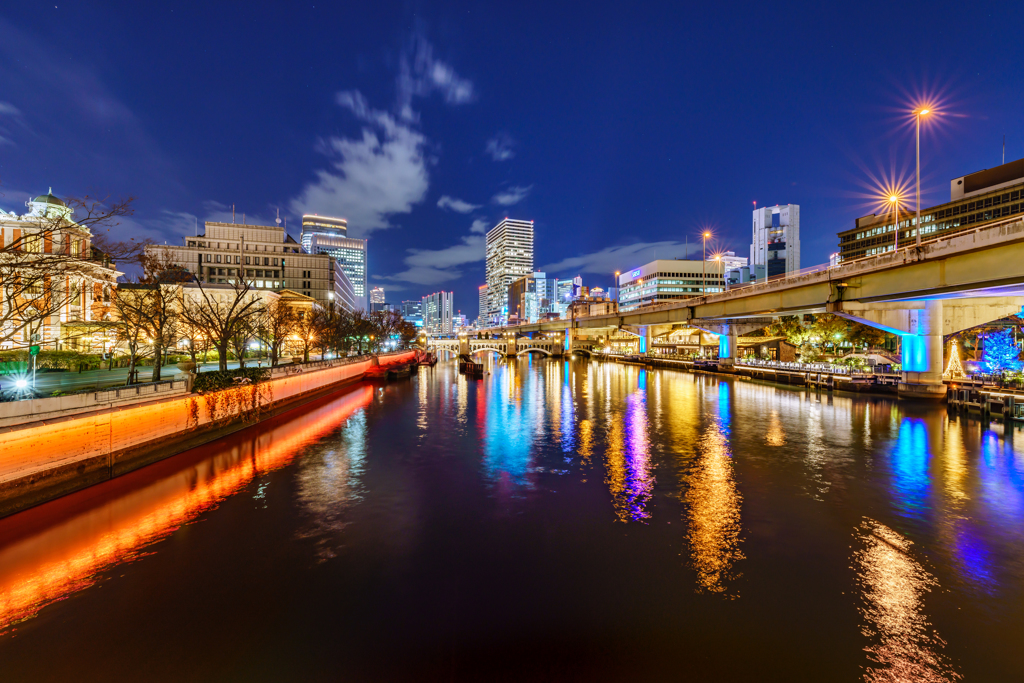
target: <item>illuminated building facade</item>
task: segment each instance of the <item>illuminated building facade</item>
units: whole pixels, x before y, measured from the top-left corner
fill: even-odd
[[[1024,214],[1024,158],[1000,166],[953,179],[951,183],[951,199],[948,203],[921,209],[921,240],[928,240],[952,235],[990,222]],[[856,219],[855,228],[838,233],[840,250],[834,261],[838,263],[895,250],[895,210],[878,215],[874,214]],[[899,205],[900,248],[917,239],[915,207],[912,198]]]
[[[800,206],[793,204],[759,208],[753,211],[753,223],[750,262],[752,267],[764,265],[767,277],[800,271]]]
[[[517,279],[533,273],[534,235],[533,221],[527,221],[505,218],[486,234],[486,273],[488,292],[488,315],[492,321],[497,318],[506,320],[510,312],[507,307],[509,286]]]
[[[454,308],[453,303],[453,292],[446,292],[442,291],[423,297],[422,302],[423,326],[425,330],[435,335],[450,335],[453,331]]]
[[[305,214],[302,218],[302,232],[300,238],[301,245],[306,252],[312,254],[327,254],[335,258],[351,283],[356,299],[355,306],[362,309],[367,309],[367,272],[367,241],[347,236],[347,219]]]
[[[657,260],[623,273],[619,277],[619,310],[628,311],[644,306],[684,299],[704,294],[724,291],[724,274],[722,260]]]

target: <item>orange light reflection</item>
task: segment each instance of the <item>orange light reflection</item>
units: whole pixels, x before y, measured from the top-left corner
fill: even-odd
[[[256,477],[289,464],[302,445],[313,441],[334,428],[372,400],[372,388],[364,385],[335,401],[243,443],[239,443],[193,466],[129,494],[120,496],[36,535],[0,550],[0,636],[15,624],[35,616],[44,607],[94,584],[100,573],[114,566],[144,557],[146,549],[240,490]]]

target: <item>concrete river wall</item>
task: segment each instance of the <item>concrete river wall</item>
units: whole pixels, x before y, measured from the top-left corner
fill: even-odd
[[[253,387],[238,387],[205,395],[189,394],[186,381],[163,383],[159,385],[112,389],[76,395],[0,404],[0,518],[21,510],[117,476],[250,426],[255,421],[270,418],[327,394],[348,383],[361,380],[372,366],[405,363],[415,358],[412,351],[371,357],[349,358],[312,364],[274,368],[271,379]]]

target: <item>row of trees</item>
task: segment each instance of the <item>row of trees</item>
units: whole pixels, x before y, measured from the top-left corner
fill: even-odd
[[[831,314],[814,314],[811,320],[805,321],[802,316],[781,316],[763,330],[763,335],[785,337],[787,341],[804,350],[809,346],[834,354],[843,346],[866,347],[883,347],[892,336],[881,330]]]
[[[226,370],[229,353],[233,352],[241,367],[245,367],[245,355],[254,341],[267,350],[271,366],[276,366],[286,347],[301,353],[304,362],[308,362],[311,352],[340,355],[374,353],[393,340],[407,346],[416,336],[416,328],[395,311],[374,312],[348,311],[333,303],[326,306],[296,305],[292,302],[270,299],[241,278],[230,285],[211,285],[196,281],[191,274],[177,266],[143,257],[143,276],[119,286],[113,303],[119,322],[119,341],[128,349],[131,377],[138,357],[148,349],[153,354],[154,380],[161,379],[160,370],[166,351],[183,345],[192,361],[198,364],[200,355],[211,349],[217,350],[219,370]]]

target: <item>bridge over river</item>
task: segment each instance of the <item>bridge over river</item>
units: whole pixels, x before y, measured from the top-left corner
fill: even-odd
[[[733,288],[727,291],[624,312],[482,330],[477,339],[431,340],[433,347],[472,352],[486,348],[508,356],[531,351],[553,354],[560,343],[562,353],[595,349],[598,339],[622,330],[638,336],[641,355],[652,347],[653,339],[676,329],[695,328],[719,335],[719,365],[727,368],[736,361],[738,336],[764,327],[778,316],[828,312],[899,335],[902,341],[902,380],[899,384],[899,396],[939,400],[946,395],[942,380],[944,336],[1020,312],[1024,303],[1024,223],[1018,217],[880,255],[832,266],[818,266],[774,280]]]

